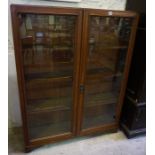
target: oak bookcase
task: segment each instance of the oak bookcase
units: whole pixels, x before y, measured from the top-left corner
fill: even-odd
[[[126,86],[131,59],[138,19],[138,15],[134,12],[90,9],[55,7],[29,6],[22,5],[11,5],[12,22],[16,63],[20,97],[20,101],[25,141],[25,146],[26,152],[41,145],[79,136],[98,133],[106,131],[117,130],[119,122],[120,114]]]

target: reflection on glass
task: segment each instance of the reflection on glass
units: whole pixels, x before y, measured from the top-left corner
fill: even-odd
[[[59,15],[19,14],[20,32],[22,48],[22,52],[24,65],[24,71],[26,84],[27,106],[27,113],[29,133],[30,138],[32,139],[59,134],[67,132],[71,132],[72,105],[73,79],[73,69],[74,49],[75,27],[76,17],[68,15],[67,16]]]
[[[84,129],[97,126],[102,125],[106,123],[111,123],[115,121],[116,104],[118,100],[119,94],[122,78],[126,56],[128,45],[130,34],[132,23],[132,18],[112,17],[107,17],[91,16],[89,22],[90,20],[89,26],[90,24],[89,31],[89,50],[87,63],[86,76],[85,84],[84,107],[84,115],[82,127]]]

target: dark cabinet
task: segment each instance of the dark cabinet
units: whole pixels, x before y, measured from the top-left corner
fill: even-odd
[[[127,85],[126,93],[120,122],[123,130],[129,138],[137,135],[144,134],[146,131],[146,1],[144,0],[139,0],[135,1],[129,0],[127,2],[126,9],[129,10],[133,10],[138,12],[140,16],[140,19],[138,24],[136,36],[134,49],[133,52],[133,56],[129,73],[129,77]]]
[[[30,6],[11,5],[12,17],[12,21],[14,36],[15,54],[19,88],[21,105],[21,110],[23,121],[23,126],[25,138],[25,144],[27,150],[40,145],[66,139],[77,136],[117,129],[120,115],[121,107],[123,101],[131,58],[138,17],[136,13],[132,12],[115,11],[88,9],[65,8]]]

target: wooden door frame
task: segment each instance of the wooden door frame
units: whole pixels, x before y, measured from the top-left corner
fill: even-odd
[[[81,61],[80,66],[82,66],[80,69],[80,75],[79,79],[80,81],[80,85],[85,85],[86,66],[87,62],[88,54],[88,46],[89,22],[89,16],[107,16],[128,17],[132,17],[134,18],[128,47],[125,63],[123,77],[123,79],[121,83],[121,88],[119,97],[116,109],[116,121],[113,123],[106,124],[95,127],[84,129],[82,129],[83,114],[84,106],[84,93],[81,93],[79,90],[79,99],[80,101],[78,109],[78,114],[77,134],[80,135],[85,135],[99,132],[106,131],[112,129],[117,130],[119,124],[119,120],[121,112],[121,110],[125,94],[126,87],[127,83],[130,66],[132,57],[132,53],[134,45],[135,36],[138,23],[138,19],[139,17],[137,13],[130,11],[116,11],[110,10],[90,9],[85,9],[84,12],[83,19],[82,36],[82,40],[81,47],[82,45],[81,52],[82,50]]]
[[[78,98],[77,94],[78,95],[77,91],[79,87],[78,81],[79,67],[81,66],[77,65],[80,63],[81,41],[81,37],[82,21],[82,10],[77,8],[51,7],[46,6],[42,7],[43,6],[22,5],[16,5],[12,4],[11,7],[12,22],[13,32],[14,45],[17,73],[18,86],[19,90],[20,104],[21,113],[22,117],[22,124],[23,128],[25,145],[26,151],[30,150],[30,149],[43,144],[54,142],[70,138],[75,136],[76,134],[76,127],[77,123],[76,122],[77,120],[76,115],[77,117]],[[73,15],[77,16],[76,30],[75,47],[76,51],[75,52],[74,58],[75,62],[74,65],[73,78],[75,78],[73,85],[73,103],[72,122],[71,127],[72,125],[72,132],[64,133],[58,135],[39,138],[32,140],[30,140],[28,130],[27,120],[26,113],[26,99],[25,82],[23,65],[22,58],[21,50],[22,48],[20,40],[19,23],[18,18],[18,14],[20,13],[24,13],[45,14],[66,15]]]

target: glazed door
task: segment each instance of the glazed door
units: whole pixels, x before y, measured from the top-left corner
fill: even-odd
[[[75,134],[76,114],[76,109],[77,93],[76,93],[78,82],[78,67],[80,51],[80,42],[79,42],[81,30],[81,11],[75,9],[45,8],[38,8],[28,7],[27,9],[18,7],[17,12],[18,12],[17,17],[19,28],[19,37],[20,41],[19,46],[22,48],[16,52],[16,57],[20,59],[18,66],[18,68],[20,63],[20,70],[23,74],[22,75],[24,83],[21,84],[25,87],[23,90],[25,95],[23,107],[25,112],[23,117],[27,128],[25,132],[30,140],[33,141],[40,139],[51,138],[56,137],[56,138],[73,136]]]
[[[116,127],[117,120],[119,116],[120,110],[120,103],[121,105],[128,69],[128,65],[130,64],[131,54],[131,38],[135,30],[135,14],[131,13],[117,13],[119,12],[93,10],[89,11],[89,10],[85,12],[83,29],[85,30],[83,35],[84,41],[82,46],[84,54],[82,58],[83,69],[81,71],[81,78],[80,83],[81,91],[80,89],[81,101],[81,107],[82,111],[79,115],[81,116],[81,121],[79,126],[79,130],[83,133],[101,131],[107,127],[112,128]]]

